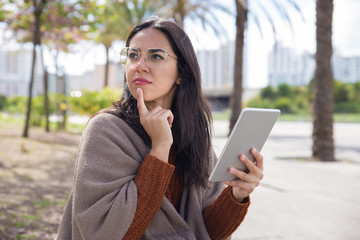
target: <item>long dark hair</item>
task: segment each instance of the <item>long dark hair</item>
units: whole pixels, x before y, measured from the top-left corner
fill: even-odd
[[[172,127],[173,140],[176,151],[176,160],[175,164],[181,181],[185,185],[199,184],[206,187],[209,174],[209,153],[211,142],[211,132],[212,122],[210,109],[202,93],[200,68],[199,67],[196,55],[190,40],[184,30],[172,21],[156,18],[152,18],[141,23],[134,28],[129,35],[126,42],[126,46],[128,47],[133,37],[139,32],[148,28],[152,28],[164,33],[170,43],[172,48],[178,59],[177,62],[178,71],[181,78],[181,84],[177,86],[173,102],[171,109],[174,115],[174,121]],[[140,123],[136,100],[131,94],[127,85],[125,75],[124,88],[124,92],[120,100],[114,103],[112,108],[106,111],[116,115],[125,120],[144,140],[147,145],[151,147],[151,141]]]

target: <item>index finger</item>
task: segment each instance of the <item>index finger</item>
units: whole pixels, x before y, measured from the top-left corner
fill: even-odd
[[[254,147],[253,149],[252,147],[251,152],[254,157],[256,161],[256,165],[262,170],[263,170],[263,156],[259,153],[261,152],[257,151]]]
[[[143,94],[143,90],[141,88],[137,88],[137,106],[140,116],[141,117],[145,115],[149,112],[145,104]]]

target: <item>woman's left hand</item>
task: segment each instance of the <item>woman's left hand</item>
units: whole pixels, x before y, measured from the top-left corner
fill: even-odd
[[[233,175],[237,177],[238,179],[231,181],[226,181],[223,183],[232,186],[232,190],[233,196],[237,201],[241,202],[245,198],[250,195],[260,183],[264,176],[263,171],[263,157],[255,148],[251,148],[251,152],[255,159],[254,163],[243,154],[239,155],[240,160],[244,163],[249,170],[249,174],[232,167],[229,168],[229,172]]]

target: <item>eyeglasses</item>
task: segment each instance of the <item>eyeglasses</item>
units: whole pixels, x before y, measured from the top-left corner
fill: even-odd
[[[170,55],[166,50],[154,48],[150,48],[145,51],[146,52],[141,52],[139,48],[135,48],[126,47],[121,50],[120,54],[120,58],[121,64],[125,67],[131,67],[137,64],[139,61],[142,55],[144,56],[147,66],[151,68],[161,68],[165,66],[167,59],[168,56],[172,58],[177,59],[177,58]]]

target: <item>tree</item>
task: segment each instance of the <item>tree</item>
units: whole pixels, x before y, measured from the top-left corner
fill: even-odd
[[[23,135],[24,137],[28,137],[29,124],[31,116],[32,94],[32,90],[34,79],[35,64],[37,60],[37,53],[36,49],[40,47],[42,67],[45,69],[43,62],[41,43],[53,43],[56,45],[62,44],[65,49],[68,43],[75,42],[74,32],[80,32],[79,29],[83,24],[84,20],[83,15],[78,13],[82,8],[82,6],[87,4],[88,0],[71,1],[73,0],[63,1],[35,0],[17,1],[9,0],[6,6],[12,6],[8,8],[15,10],[6,12],[6,18],[4,18],[10,29],[13,31],[16,38],[19,42],[33,42],[33,58],[30,82],[29,83],[28,105],[26,113],[25,125]],[[44,73],[44,103],[46,119],[46,130],[49,131],[49,118],[47,84],[47,70]]]
[[[114,41],[119,40],[125,40],[127,36],[135,25],[140,22],[146,17],[154,13],[154,7],[150,0],[145,0],[141,1],[135,0],[122,1],[114,0],[106,0],[103,5],[98,5],[92,8],[92,12],[96,19],[94,26],[94,30],[96,33],[95,41],[102,44],[104,46],[106,53],[106,61],[104,75],[104,87],[108,86],[109,58],[109,51]]]
[[[245,24],[247,20],[247,15],[248,11],[246,1],[235,0],[236,8],[236,29],[235,50],[234,73],[234,84],[230,102],[231,115],[230,119],[230,123],[229,127],[231,132],[241,111],[242,107],[243,75],[242,77],[243,69],[243,50],[244,44]]]
[[[217,36],[220,32],[224,33],[224,29],[220,23],[218,17],[214,13],[215,10],[220,11],[227,14],[231,14],[231,11],[221,4],[213,0],[204,1],[198,0],[193,1],[189,0],[159,0],[156,4],[157,12],[160,16],[173,19],[178,25],[184,28],[185,19],[190,19],[193,21],[200,20],[201,24],[205,30],[209,26]]]
[[[21,11],[17,14],[15,19],[20,19],[20,23],[23,18],[24,20],[24,14],[31,18],[32,22],[23,22],[23,24],[27,24],[27,26],[32,32],[32,42],[33,46],[32,61],[31,75],[29,84],[28,97],[27,107],[26,114],[25,125],[23,133],[23,137],[28,137],[29,123],[31,114],[32,98],[32,91],[34,80],[35,67],[36,59],[36,52],[37,54],[36,48],[41,45],[41,30],[40,28],[42,19],[41,17],[45,8],[48,3],[48,0],[30,0],[24,1],[24,5],[20,6],[18,4],[18,9],[22,9],[23,11]],[[12,23],[10,19],[8,19],[8,23]]]
[[[230,105],[231,113],[229,129],[230,133],[241,111],[242,107],[243,75],[242,77],[243,59],[243,49],[244,45],[245,27],[247,26],[248,16],[249,12],[253,18],[255,23],[258,27],[261,33],[261,28],[258,17],[255,11],[251,11],[248,4],[248,0],[235,0],[236,12],[236,38],[235,42],[236,46],[235,54],[234,75],[234,84],[233,91],[231,96]],[[289,6],[297,11],[301,15],[300,9],[294,0],[286,0],[287,4],[280,4],[277,0],[267,2],[273,5],[282,19],[289,23],[289,25],[292,29],[291,19],[289,15],[286,10],[286,6]],[[264,5],[266,6],[265,2],[260,2],[259,6],[263,14],[271,25],[273,30],[274,36],[276,40],[276,29],[275,24],[271,16]],[[256,1],[250,1],[255,3]]]
[[[334,152],[333,127],[333,80],[331,62],[332,50],[332,27],[333,5],[333,0],[317,0],[316,5],[316,39],[317,45],[315,57],[316,63],[314,82],[313,118],[313,130],[312,137],[313,141],[312,150],[312,158],[316,160],[327,161],[335,161]]]
[[[46,12],[46,19],[49,19],[43,25],[43,45],[46,45],[50,50],[54,58],[57,92],[60,90],[62,95],[66,95],[65,74],[64,70],[58,65],[58,57],[60,52],[71,52],[71,45],[83,40],[90,29],[91,21],[89,21],[87,17],[90,13],[86,10],[94,2],[84,1],[72,1],[68,2],[62,1],[55,1],[48,5]],[[61,111],[62,121],[58,123],[58,129],[66,129],[66,121],[67,115],[65,97],[63,102],[56,108]],[[44,72],[45,100],[47,99],[47,81],[46,81],[48,73],[46,67]],[[48,119],[49,112],[47,109],[47,101],[45,101],[46,117]]]

